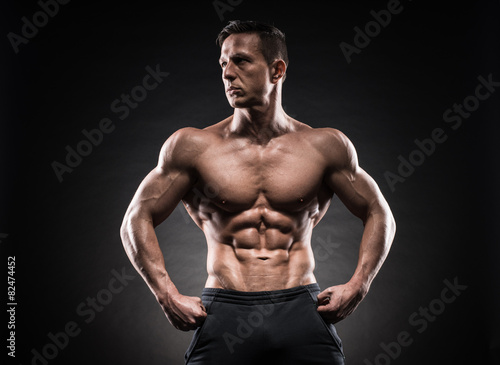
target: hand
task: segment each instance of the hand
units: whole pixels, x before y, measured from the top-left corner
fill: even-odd
[[[329,287],[318,295],[318,311],[327,323],[336,323],[344,319],[354,311],[366,294],[367,290],[363,290],[359,286],[347,283],[347,284]]]
[[[164,301],[159,301],[170,323],[177,329],[184,331],[194,330],[199,327],[203,323],[207,316],[206,310],[200,298],[196,297],[185,296],[178,293],[173,295],[169,295],[168,299]]]

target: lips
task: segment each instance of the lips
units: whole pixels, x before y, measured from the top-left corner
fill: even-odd
[[[239,92],[242,89],[234,86],[231,86],[227,88],[227,93],[232,94]]]

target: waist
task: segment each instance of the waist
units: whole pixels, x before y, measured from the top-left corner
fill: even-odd
[[[303,285],[285,289],[268,291],[256,291],[249,292],[216,288],[204,288],[202,292],[202,298],[203,302],[222,302],[234,304],[249,305],[254,305],[271,304],[289,301],[293,300],[305,294],[312,295],[317,295],[320,291],[320,286],[316,283],[305,285]]]

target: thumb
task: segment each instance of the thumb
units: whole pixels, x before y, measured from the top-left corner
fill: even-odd
[[[326,292],[328,291],[324,291],[317,295],[318,301],[318,306],[322,306],[327,305],[330,301],[330,293]]]
[[[204,317],[206,317],[207,313],[207,311],[200,297],[195,297],[198,306],[201,311],[200,315],[201,314]]]

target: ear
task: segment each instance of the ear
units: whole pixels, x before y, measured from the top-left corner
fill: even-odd
[[[271,82],[275,84],[279,82],[278,81],[284,77],[286,70],[286,65],[284,61],[280,59],[274,61],[272,65],[272,69]]]

